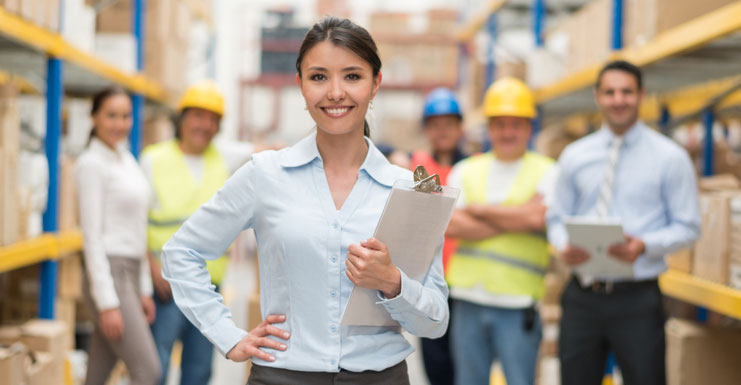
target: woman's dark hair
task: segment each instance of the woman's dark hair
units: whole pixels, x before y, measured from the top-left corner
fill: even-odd
[[[327,16],[318,22],[307,32],[300,48],[296,62],[296,67],[299,77],[302,77],[301,64],[304,57],[309,50],[319,43],[325,41],[329,41],[335,46],[344,48],[352,52],[370,64],[374,78],[378,76],[382,65],[376,44],[367,30],[348,19]],[[364,123],[364,136],[370,135],[367,119]]]
[[[91,112],[91,116],[94,116],[102,107],[106,100],[110,98],[115,96],[122,95],[128,96],[128,94],[123,88],[116,86],[110,86],[103,89],[97,93],[93,96]],[[96,136],[96,129],[97,128],[93,127],[90,133],[89,140]]]

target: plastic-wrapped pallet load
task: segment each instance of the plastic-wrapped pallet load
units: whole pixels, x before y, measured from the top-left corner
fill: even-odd
[[[0,85],[0,246],[8,245],[17,241],[19,220],[18,213],[18,162],[20,139],[20,123],[18,101],[18,90],[12,85]]]

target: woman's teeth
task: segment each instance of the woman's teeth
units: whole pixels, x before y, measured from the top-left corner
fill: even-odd
[[[341,115],[349,111],[349,108],[345,107],[346,108],[326,108],[326,111],[331,115]]]

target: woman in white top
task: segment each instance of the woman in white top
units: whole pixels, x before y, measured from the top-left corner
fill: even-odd
[[[87,273],[85,285],[88,302],[97,316],[94,333],[91,339],[86,384],[97,385],[105,383],[115,363],[120,359],[128,366],[132,385],[155,385],[160,377],[159,361],[149,327],[155,316],[151,278],[146,258],[146,232],[149,189],[145,176],[127,147],[127,138],[132,126],[132,103],[126,92],[117,88],[108,88],[94,96],[91,114],[94,125],[89,144],[77,161],[76,172],[80,219],[84,241],[84,259]]]
[[[315,132],[290,148],[255,154],[208,203],[195,212],[163,248],[163,275],[170,282],[174,299],[185,315],[228,358],[235,361],[253,360],[249,385],[319,384],[398,385],[409,384],[405,359],[413,350],[401,333],[402,327],[414,335],[435,338],[444,334],[448,322],[447,287],[443,277],[441,247],[422,282],[411,279],[392,263],[386,246],[372,236],[394,182],[399,179],[412,180],[411,172],[390,164],[370,140],[365,115],[381,83],[381,63],[376,46],[368,32],[347,19],[327,18],[319,22],[308,32],[298,54],[296,79],[316,128]],[[254,228],[260,257],[261,307],[265,321],[248,333],[237,327],[210,282],[204,260],[217,258],[243,229]],[[341,324],[341,316],[354,286],[376,290],[378,301],[401,326],[354,326]]]

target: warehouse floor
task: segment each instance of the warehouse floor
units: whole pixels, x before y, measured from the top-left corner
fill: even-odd
[[[251,261],[235,259],[229,269],[225,281],[223,290],[225,302],[231,310],[234,321],[238,325],[245,325],[247,318],[247,302],[248,296],[254,289],[255,282],[254,265]],[[214,353],[213,373],[210,385],[230,385],[246,383],[245,372],[245,364],[228,361],[218,353]],[[417,338],[407,334],[407,339],[415,346],[416,350],[407,360],[409,369],[410,381],[412,385],[428,385],[424,371],[419,350],[419,342]],[[179,359],[174,357],[169,373],[167,385],[179,385]]]

